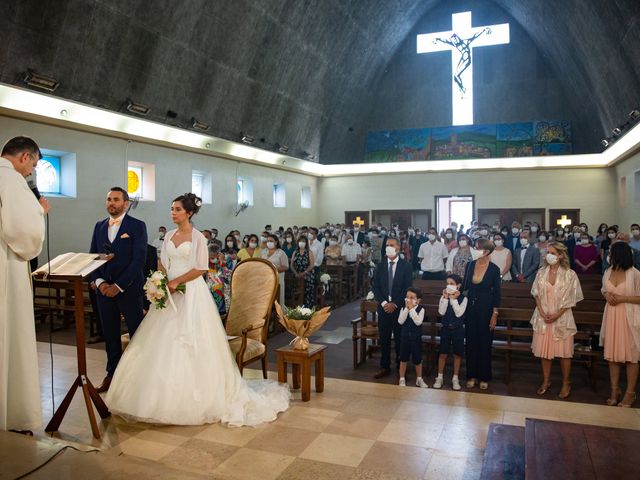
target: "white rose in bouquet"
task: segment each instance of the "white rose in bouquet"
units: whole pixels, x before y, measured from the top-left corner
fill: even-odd
[[[375,297],[373,292],[371,291],[369,291],[366,297],[366,300],[374,300]]]

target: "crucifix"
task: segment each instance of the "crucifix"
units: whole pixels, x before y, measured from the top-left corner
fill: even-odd
[[[556,224],[564,228],[568,225],[570,225],[572,224],[572,220],[568,218],[567,217],[566,215],[562,215],[561,218],[556,221]]]
[[[365,224],[364,220],[361,219],[360,216],[357,216],[355,220],[352,221],[353,225],[357,225],[362,226]]]
[[[497,45],[509,43],[509,24],[502,24],[480,27],[471,27],[471,12],[463,12],[452,15],[452,30],[434,33],[417,35],[417,54],[444,51],[450,51],[452,55],[452,101],[453,125],[473,125],[473,83],[472,48],[479,47]]]

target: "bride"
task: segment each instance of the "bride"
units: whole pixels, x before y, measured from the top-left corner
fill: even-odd
[[[171,217],[178,228],[166,233],[161,252],[161,264],[169,279],[168,290],[173,293],[179,284],[186,284],[186,293],[172,295],[177,312],[168,304],[166,309],[159,310],[152,306],[122,356],[105,399],[111,411],[129,420],[163,424],[192,425],[220,422],[233,426],[254,425],[275,420],[278,414],[289,407],[290,395],[288,387],[269,380],[244,381],[233,358],[217,308],[202,276],[208,270],[208,253],[206,238],[190,224],[191,217],[198,212],[202,201],[191,192],[177,197],[171,204]]]

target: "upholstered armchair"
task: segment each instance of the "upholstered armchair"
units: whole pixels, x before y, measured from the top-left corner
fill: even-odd
[[[226,332],[229,338],[229,345],[236,359],[241,374],[245,365],[261,360],[264,379],[267,378],[267,340],[269,321],[278,290],[278,272],[271,262],[258,258],[250,258],[239,263],[233,271],[231,279],[231,300],[225,323]]]

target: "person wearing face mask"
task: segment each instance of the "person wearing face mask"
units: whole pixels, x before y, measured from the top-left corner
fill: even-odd
[[[232,271],[237,261],[237,256],[239,249],[234,235],[230,234],[225,237],[224,245],[221,251],[225,256],[226,264]]]
[[[324,248],[323,243],[319,241],[317,237],[318,233],[318,229],[314,227],[310,227],[308,231],[309,247],[312,252],[314,256],[314,270],[316,275],[319,276],[320,266],[322,265],[324,258]]]
[[[564,243],[565,239],[566,241],[564,229],[560,228],[559,228],[555,230],[555,233],[553,241],[560,242]]]
[[[458,244],[456,238],[455,230],[451,228],[448,228],[445,232],[443,242],[446,247],[447,247],[448,252],[451,252],[453,249],[458,247]]]
[[[640,225],[634,223],[630,226],[631,238],[629,244],[634,250],[640,250]]]
[[[220,314],[226,314],[229,297],[225,293],[230,291],[229,286],[230,282],[231,272],[226,264],[226,256],[220,250],[220,246],[213,244],[208,244],[209,259],[208,270],[204,277],[208,288],[211,293]]]
[[[369,236],[371,247],[371,260],[377,265],[380,263],[383,257],[382,253],[382,244],[383,242],[379,235],[378,229],[372,229]]]
[[[576,268],[574,254],[576,245],[580,244],[581,234],[579,226],[574,226],[570,234],[566,238],[564,243],[567,248],[570,261],[571,268],[575,270]]]
[[[391,341],[393,337],[396,363],[399,369],[400,341],[400,326],[398,319],[400,308],[404,303],[407,290],[412,286],[412,270],[410,264],[399,257],[400,246],[397,239],[389,239],[384,258],[376,268],[373,279],[372,290],[375,299],[378,303],[378,325],[381,351],[380,364],[380,369],[373,377],[377,379],[390,375],[391,349]]]
[[[477,238],[488,238],[490,233],[489,227],[487,224],[483,224],[476,230],[477,236],[478,234]]]
[[[329,241],[324,253],[326,265],[343,265],[342,254],[342,248],[339,244],[338,240],[336,236],[330,236]]]
[[[520,240],[520,236],[521,226],[519,222],[515,221],[512,224],[511,229],[505,241],[505,246],[510,250],[512,254],[516,249],[521,247]]]
[[[458,241],[458,247],[452,250],[447,258],[446,268],[447,275],[454,274],[464,278],[468,263],[472,261],[470,242],[469,237],[465,234],[461,234]]]
[[[630,245],[630,237],[628,233],[622,232],[618,232],[615,239],[612,243],[623,242]],[[632,252],[633,262],[634,267],[640,271],[640,251],[632,248]]]
[[[419,250],[422,244],[426,242],[426,239],[422,232],[420,228],[415,228],[415,235],[409,239],[411,250],[412,267],[414,271],[418,271],[420,267],[420,261],[418,257]]]
[[[602,271],[605,271],[609,266],[607,258],[608,258],[610,246],[615,240],[617,233],[616,228],[612,227],[608,227],[605,233],[603,238],[600,243],[600,248],[599,252],[602,265]]]
[[[442,328],[441,332],[438,365],[438,374],[433,387],[437,389],[441,388],[443,384],[443,377],[446,361],[449,354],[453,354],[454,358],[454,365],[452,381],[452,388],[457,391],[462,389],[459,382],[459,372],[464,351],[464,315],[467,305],[467,300],[460,292],[462,285],[462,277],[450,273],[447,277],[447,284],[439,303],[438,313],[441,317]]]
[[[428,241],[421,245],[418,253],[418,257],[421,262],[422,280],[444,280],[445,276],[445,263],[449,253],[446,246],[438,240],[436,228],[429,228]]]
[[[604,357],[609,363],[611,390],[610,398],[605,402],[611,406],[618,405],[624,407],[631,407],[637,398],[637,384],[640,356],[640,272],[633,267],[632,249],[623,242],[617,242],[610,248],[611,262],[611,268],[607,269],[602,280],[602,293],[607,301],[604,311],[602,325],[600,331],[600,345],[604,347]],[[622,392],[619,387],[620,373],[621,368],[626,365],[627,382],[626,391],[624,397],[620,399]]]
[[[603,223],[598,227],[598,229],[597,234],[594,240],[594,243],[599,251],[601,250],[601,243],[607,238],[608,226],[607,224]]]
[[[463,283],[462,292],[466,294],[469,303],[467,307],[465,324],[467,388],[474,388],[479,383],[480,389],[486,390],[492,377],[492,367],[491,363],[493,332],[496,326],[501,299],[501,286],[500,271],[498,267],[490,261],[490,256],[494,249],[494,243],[487,239],[479,239],[476,244],[476,248],[472,251],[473,261],[469,263]]]
[[[296,250],[291,259],[291,268],[296,278],[303,282],[304,300],[304,306],[311,309],[315,304],[315,295],[316,277],[313,271],[315,262],[314,254],[309,247],[309,242],[308,238],[304,236],[300,236]]]
[[[261,258],[268,260],[274,265],[278,272],[279,286],[279,301],[280,305],[285,305],[285,272],[290,269],[289,259],[284,251],[280,247],[278,238],[275,235],[271,234],[267,236],[265,249],[261,250]]]
[[[341,249],[341,256],[347,265],[355,265],[357,268],[361,260],[362,252],[361,246],[355,242],[351,235],[347,234],[345,243]]]
[[[379,237],[381,242],[381,256],[384,256],[386,251],[386,244],[388,236],[388,232],[386,228],[382,227],[378,229],[379,233]]]
[[[546,257],[548,243],[550,240],[548,232],[542,231],[539,235],[537,241],[535,245],[539,252],[540,259],[540,263],[539,267],[543,266],[545,255]]]
[[[511,272],[515,282],[522,283],[534,281],[538,270],[540,267],[540,251],[536,246],[530,244],[529,233],[523,230],[520,235],[521,247],[516,249],[513,256],[514,260],[512,263]]]
[[[161,249],[164,242],[164,238],[166,233],[166,227],[164,226],[160,226],[158,230],[158,237],[152,241],[151,245],[156,248],[158,256],[160,253]]]
[[[530,238],[533,239],[537,238],[539,234],[540,230],[539,224],[534,222],[534,223],[531,224],[530,229]]]
[[[218,229],[214,228],[213,228],[209,231],[211,231],[211,238],[209,242],[209,244],[213,244],[218,246],[221,250],[223,247],[222,243],[218,237]]]
[[[565,399],[570,395],[571,389],[570,379],[571,361],[574,351],[574,336],[577,331],[572,309],[579,301],[583,300],[582,290],[576,273],[570,268],[567,247],[559,242],[549,243],[546,259],[546,265],[538,271],[531,292],[536,302],[536,307],[530,322],[533,328],[532,351],[535,357],[540,358],[543,375],[543,381],[541,386],[537,391],[537,395],[544,395],[549,389],[551,385],[550,379],[552,362],[554,358],[560,358],[562,377],[562,386],[558,398]]]
[[[505,239],[509,237],[509,228],[506,226],[502,226],[500,230],[500,232],[503,236]]]
[[[261,258],[261,251],[259,247],[259,239],[256,234],[252,234],[248,236],[246,247],[239,250],[237,256],[239,261],[245,260],[249,258]]]
[[[574,261],[575,265],[574,270],[580,275],[592,275],[600,273],[601,259],[599,252],[593,243],[587,233],[583,232],[581,233],[580,242],[575,246],[574,253]]]
[[[290,260],[292,256],[297,247],[293,233],[291,230],[287,230],[284,234],[283,242],[281,248]]]
[[[512,266],[512,253],[504,245],[504,237],[499,233],[495,233],[493,236],[494,249],[490,256],[491,262],[493,262],[500,270],[501,277],[503,282],[510,281],[512,279],[510,271]]]
[[[404,305],[399,314],[398,321],[401,327],[400,339],[400,349],[399,386],[406,386],[406,377],[407,363],[411,360],[415,367],[416,377],[416,386],[420,388],[429,388],[422,377],[422,325],[425,313],[424,308],[419,304],[422,297],[422,292],[419,288],[409,287],[407,291]]]

